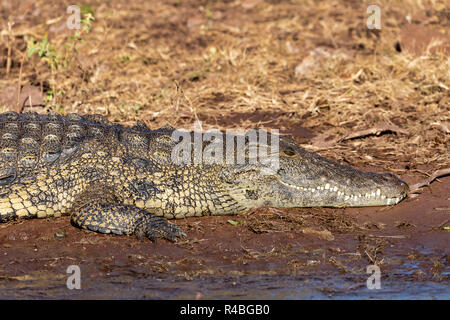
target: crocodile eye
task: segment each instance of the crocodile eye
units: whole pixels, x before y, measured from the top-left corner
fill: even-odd
[[[291,148],[287,148],[283,150],[284,155],[289,156],[287,157],[292,157],[297,155],[297,152]]]

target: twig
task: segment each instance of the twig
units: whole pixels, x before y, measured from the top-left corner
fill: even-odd
[[[355,132],[348,135],[343,138],[342,140],[348,140],[371,135],[379,135],[382,133],[390,131],[393,132],[397,133],[408,134],[408,131],[397,126],[390,124],[382,124],[382,125],[368,129]]]
[[[439,229],[443,227],[445,226],[443,225],[446,225],[450,220],[450,219],[448,219],[446,220],[440,224],[437,228],[439,228]]]
[[[387,238],[400,239],[406,238],[406,236],[402,235],[371,235],[371,236],[383,238]]]
[[[446,169],[441,169],[434,172],[431,176],[424,180],[411,186],[410,187],[410,192],[408,193],[413,193],[419,190],[421,187],[426,186],[430,184],[436,179],[450,174],[450,168],[444,168]]]
[[[21,89],[22,73],[24,60],[26,55],[22,53],[22,57],[20,67],[18,82],[17,94],[17,98],[15,111],[19,113],[22,111],[23,106],[20,106],[19,104]]]
[[[436,128],[447,134],[450,133],[450,124],[447,122],[448,123],[434,122],[429,125],[433,128]]]
[[[12,62],[11,55],[12,48],[11,43],[12,26],[14,23],[12,22],[8,22],[8,30],[7,53],[6,73],[7,74],[9,74],[11,66],[11,60]]]
[[[366,249],[365,251],[364,251],[367,256],[371,262],[375,264],[375,260],[371,257],[367,251]]]
[[[379,135],[386,132],[392,132],[397,133],[408,134],[408,131],[397,126],[392,124],[382,124],[368,129],[362,130],[348,134],[342,137],[338,137],[327,141],[326,140],[331,134],[324,133],[317,136],[312,139],[312,145],[315,147],[324,148],[328,148],[340,142],[357,138],[365,137],[371,135]]]

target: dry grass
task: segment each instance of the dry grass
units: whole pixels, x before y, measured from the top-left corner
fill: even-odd
[[[151,2],[115,0],[108,4],[101,1],[81,1],[93,9],[95,18],[92,31],[86,35],[68,66],[52,72],[49,66],[37,57],[24,57],[28,37],[40,39],[47,33],[56,50],[63,52],[68,38],[74,32],[65,28],[67,1],[22,0],[13,3],[3,1],[0,19],[0,51],[4,54],[0,67],[0,93],[9,87],[30,85],[39,87],[44,97],[51,88],[62,93],[42,107],[31,108],[40,112],[52,109],[63,112],[100,113],[114,121],[129,124],[138,119],[146,121],[152,129],[168,124],[178,127],[191,128],[195,119],[203,120],[203,127],[269,127],[288,132],[300,126],[316,134],[326,134],[334,138],[378,126],[393,125],[406,130],[408,134],[386,134],[342,141],[321,152],[340,161],[381,167],[394,171],[441,169],[450,165],[448,134],[435,123],[447,125],[450,121],[449,98],[450,77],[449,40],[449,10],[441,0],[378,1],[382,14],[382,31],[369,31],[365,24],[367,3],[356,1],[264,1],[260,0],[212,1],[156,0]],[[442,36],[434,42],[403,32],[411,24]],[[410,41],[425,43],[419,54]],[[15,109],[14,102],[3,102],[3,109]],[[395,50],[398,41],[402,51]],[[307,68],[302,74],[299,66]]]

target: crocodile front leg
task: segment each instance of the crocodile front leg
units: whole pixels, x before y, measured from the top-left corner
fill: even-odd
[[[105,203],[93,202],[79,207],[74,211],[71,217],[72,223],[81,228],[102,233],[112,233],[120,235],[136,235],[138,239],[142,239],[148,238],[152,241],[156,241],[156,238],[164,238],[176,243],[178,237],[183,237],[187,235],[176,225],[165,221],[149,212],[143,209],[130,205],[111,203]]]

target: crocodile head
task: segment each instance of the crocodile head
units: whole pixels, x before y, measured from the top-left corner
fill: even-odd
[[[247,207],[263,205],[278,207],[311,207],[315,206],[330,207],[353,207],[390,205],[397,204],[407,195],[409,188],[407,184],[390,173],[381,174],[369,172],[363,172],[350,167],[333,162],[300,147],[293,139],[282,137],[279,141],[278,155],[279,163],[278,167],[275,171],[266,166],[258,164],[238,167],[228,167],[225,171],[226,180],[238,201],[247,201]]]
[[[360,171],[328,160],[315,153],[304,150],[292,139],[269,134],[271,143],[260,144],[260,138],[252,140],[246,135],[236,135],[232,134],[222,137],[223,144],[219,143],[214,146],[223,146],[216,150],[220,159],[214,163],[205,163],[205,157],[212,144],[204,141],[199,145],[203,151],[203,161],[195,164],[195,138],[193,132],[187,133],[182,140],[187,144],[181,143],[173,134],[178,132],[173,127],[165,127],[151,132],[149,142],[149,166],[144,166],[150,172],[146,181],[140,181],[138,186],[135,182],[133,190],[146,189],[140,193],[152,196],[143,197],[142,206],[158,215],[163,215],[168,218],[206,215],[231,214],[237,213],[253,207],[263,206],[282,207],[337,207],[393,205],[402,200],[408,192],[408,185],[391,174],[380,174]],[[276,166],[270,161],[259,161],[260,148],[255,161],[255,153],[250,152],[252,146],[266,147],[271,159],[276,159]],[[228,140],[236,141],[236,147],[233,151],[235,161],[228,161]],[[178,146],[192,147],[186,149],[187,163],[175,163],[174,157],[185,155]],[[272,146],[272,137],[279,137],[278,148]],[[239,155],[246,160],[236,161]],[[238,139],[241,139],[241,148],[238,148]]]

